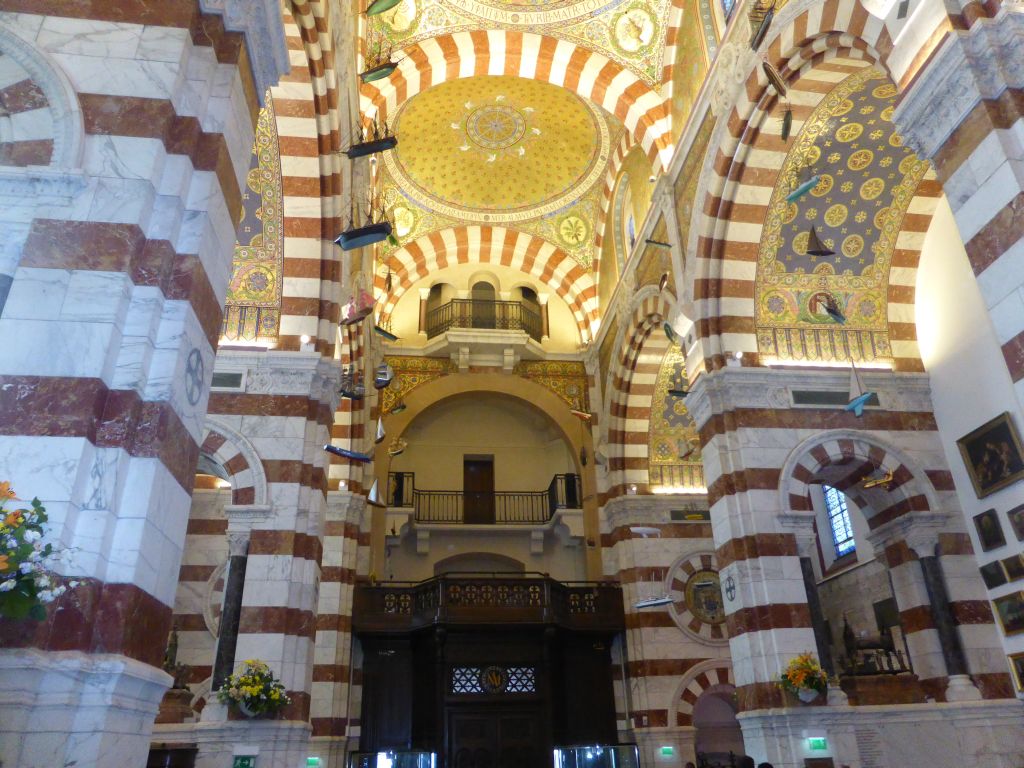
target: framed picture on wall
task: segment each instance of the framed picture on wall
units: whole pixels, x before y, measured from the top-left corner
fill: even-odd
[[[1024,692],[1024,652],[1009,655],[1008,658],[1012,674],[1017,692]]]
[[[1007,577],[1002,566],[1001,562],[997,560],[986,564],[979,569],[986,587],[992,589],[1007,583]]]
[[[1024,559],[1019,555],[1015,555],[1001,561],[1004,570],[1009,580],[1012,581],[1024,578]]]
[[[1018,541],[1024,541],[1024,505],[1020,505],[1008,511],[1007,516],[1011,526]]]
[[[956,441],[977,495],[981,499],[1011,484],[1024,477],[1024,449],[1008,412],[1004,412]]]
[[[995,509],[990,509],[976,515],[973,518],[983,551],[989,551],[1003,546],[1007,543]]]
[[[1024,632],[1024,591],[1019,591],[993,600],[997,615],[1005,635],[1009,636]]]

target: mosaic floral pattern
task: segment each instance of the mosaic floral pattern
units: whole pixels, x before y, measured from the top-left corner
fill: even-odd
[[[869,67],[845,79],[826,96],[810,116],[785,161],[769,207],[760,246],[756,302],[759,349],[762,355],[784,359],[831,360],[873,360],[890,358],[886,294],[891,259],[904,216],[928,165],[906,148],[891,121],[896,89],[881,70]],[[810,172],[820,175],[820,183],[808,194],[792,204],[784,199]],[[844,327],[837,326],[824,311],[825,295],[834,295],[847,319]],[[809,231],[813,224],[822,243],[836,253],[830,257],[807,254]]]
[[[590,408],[586,370],[584,364],[580,362],[544,361],[522,361],[516,366],[515,373],[548,389],[565,401],[573,409],[589,412]]]
[[[687,410],[685,398],[675,397],[668,394],[669,389],[687,389],[684,354],[678,346],[673,345],[666,352],[659,370],[652,399],[649,432],[649,463],[650,467],[686,464],[702,466],[701,456],[695,423]],[[684,460],[679,457],[688,452],[692,447],[694,451]]]
[[[383,413],[388,413],[413,390],[436,379],[458,371],[455,363],[450,360],[438,358],[391,356],[384,359],[391,366],[395,374],[390,386],[381,391],[381,409]]]
[[[222,335],[228,341],[277,341],[283,283],[283,221],[280,155],[273,101],[269,89],[265,98],[266,106],[260,110],[250,165],[242,195],[243,206],[236,232],[236,242],[228,291]]]

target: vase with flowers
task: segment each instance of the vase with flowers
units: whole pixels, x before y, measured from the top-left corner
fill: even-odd
[[[291,702],[284,687],[275,677],[267,664],[259,659],[251,659],[243,662],[242,670],[230,676],[216,692],[218,700],[222,703],[236,706],[241,713],[249,717],[254,717],[265,714],[274,714]]]
[[[790,661],[781,675],[780,685],[783,689],[794,693],[802,703],[809,703],[827,690],[828,680],[827,675],[811,652],[803,652]]]
[[[73,580],[65,584],[59,583],[60,579],[50,568],[50,563],[61,553],[50,544],[43,542],[48,520],[45,508],[36,497],[25,507],[12,508],[20,501],[8,481],[0,481],[0,617],[15,619],[28,618],[39,621],[46,619],[45,605],[54,601],[70,588],[77,586],[78,582]]]

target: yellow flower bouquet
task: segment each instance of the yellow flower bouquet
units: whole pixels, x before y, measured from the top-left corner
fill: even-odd
[[[250,717],[265,713],[275,713],[291,702],[284,687],[275,677],[266,663],[257,659],[243,661],[243,670],[230,676],[216,692],[218,700],[225,704],[235,704],[242,713]]]
[[[783,689],[793,692],[803,701],[811,701],[818,695],[827,691],[828,677],[812,653],[804,652],[790,661],[782,674],[780,684]]]

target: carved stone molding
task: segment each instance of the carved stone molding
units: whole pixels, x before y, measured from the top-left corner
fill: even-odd
[[[890,545],[903,540],[920,557],[935,556],[939,534],[950,530],[950,515],[943,513],[914,512],[902,516],[869,533],[868,539],[875,551],[880,552]]]
[[[253,504],[249,505],[226,505],[224,509],[225,514],[228,519],[228,537],[232,555],[245,554],[248,542],[249,533],[255,525],[269,520],[272,515],[272,509],[270,505],[264,504]],[[234,551],[239,547],[241,551]]]
[[[243,33],[257,86],[256,90],[261,102],[268,88],[277,84],[281,76],[289,72],[290,68],[280,3],[275,0],[199,0],[202,12],[216,14],[223,17],[226,30]]]
[[[931,158],[979,101],[998,97],[1006,88],[1024,88],[1024,6],[1017,4],[1005,4],[993,19],[978,19],[969,30],[950,34],[933,56],[926,69],[903,95],[892,117],[908,145],[922,158]]]

